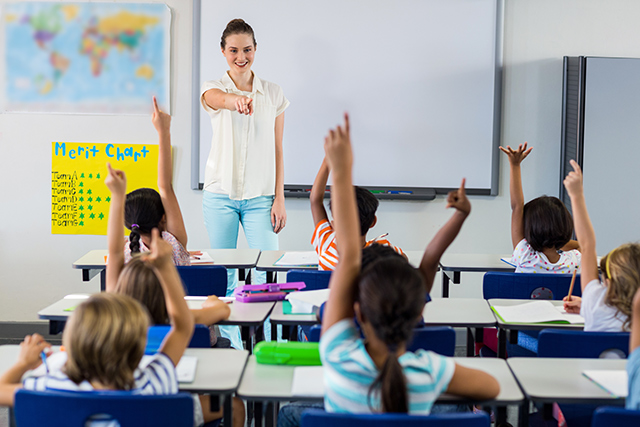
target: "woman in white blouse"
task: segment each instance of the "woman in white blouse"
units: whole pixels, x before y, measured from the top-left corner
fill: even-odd
[[[259,79],[251,70],[256,49],[256,43],[253,29],[241,19],[233,19],[222,33],[221,44],[222,52],[230,68],[221,79],[204,82],[201,92],[201,103],[211,118],[213,133],[211,150],[206,165],[203,204],[204,219],[212,248],[236,248],[239,224],[242,223],[249,246],[263,250],[278,250],[277,234],[286,226],[283,178],[284,174],[282,141],[284,125],[284,110],[290,105],[279,85]],[[237,277],[231,272],[227,294],[232,293],[237,283]],[[254,271],[254,283],[265,283],[264,273],[259,278]]]

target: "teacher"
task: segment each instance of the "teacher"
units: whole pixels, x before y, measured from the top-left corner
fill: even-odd
[[[236,248],[240,223],[250,247],[265,250],[278,250],[277,234],[286,226],[286,215],[284,197],[283,133],[284,127],[284,110],[290,105],[279,85],[257,78],[252,69],[257,45],[252,27],[241,19],[233,19],[228,24],[221,36],[221,49],[229,68],[222,78],[205,82],[201,90],[201,104],[210,116],[213,132],[211,150],[206,164],[203,203],[204,219],[212,248]],[[227,295],[231,295],[237,284],[236,270],[230,270]],[[266,273],[253,271],[254,283],[265,283]]]

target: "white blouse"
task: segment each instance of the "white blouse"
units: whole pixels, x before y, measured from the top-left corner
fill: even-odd
[[[239,91],[230,77],[226,72],[221,79],[204,82],[201,89],[201,104],[211,118],[213,133],[211,150],[206,164],[204,190],[209,192],[228,195],[231,200],[242,200],[275,194],[276,163],[275,158],[275,120],[290,104],[277,84],[259,79],[254,73],[252,92]],[[253,98],[254,114],[246,115],[225,109],[214,110],[205,103],[204,93],[211,89],[218,89],[224,92],[247,96]]]

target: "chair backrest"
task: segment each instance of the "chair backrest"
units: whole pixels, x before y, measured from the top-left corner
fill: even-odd
[[[593,415],[591,427],[608,427],[612,426],[619,427],[636,427],[640,425],[640,410],[629,410],[618,407],[601,407],[596,409]]]
[[[390,426],[417,427],[457,427],[461,425],[468,427],[490,427],[490,416],[484,412],[475,414],[470,412],[462,413],[451,413],[435,415],[421,416],[402,414],[394,414],[390,413],[382,414],[353,414],[333,413],[317,410],[311,410],[303,413],[301,423],[301,427],[324,427],[328,426],[335,427],[386,427]]]
[[[148,331],[147,342],[145,349],[145,354],[150,355],[157,353],[161,344],[171,327],[170,325],[155,325],[149,327]],[[189,348],[210,348],[211,346],[210,332],[209,327],[201,324],[196,324],[195,327],[194,333],[189,344]]]
[[[306,270],[295,270],[295,269],[287,272],[286,278],[287,282],[304,282],[306,286],[304,290],[305,291],[324,289],[328,288],[332,271]]]
[[[483,295],[484,299],[502,298],[505,299],[541,299],[560,300],[568,294],[572,276],[571,274],[551,274],[529,273],[501,272],[488,272],[484,274],[483,283]],[[581,296],[580,275],[577,275],[572,295]]]
[[[538,357],[545,357],[576,358],[591,358],[614,357],[626,359],[629,353],[629,338],[630,334],[627,332],[589,332],[568,330],[546,329],[540,332],[538,339]]]
[[[454,357],[456,336],[454,329],[451,327],[424,327],[414,329],[412,342],[407,344],[407,351],[415,351],[419,349],[430,350],[442,355]]]
[[[224,266],[206,265],[200,265],[196,266],[178,266],[177,269],[184,285],[186,294],[190,296],[207,296],[212,295],[221,296],[225,296],[227,291],[227,270]]]
[[[174,427],[193,427],[193,401],[190,395],[186,393],[181,393],[174,395],[156,395],[150,396],[134,395],[129,392],[119,391],[96,392],[32,391],[20,389],[15,396],[15,414],[16,424],[22,426],[29,426],[46,425],[50,427],[84,427],[91,417],[99,415],[106,415],[118,421],[121,427],[132,427],[170,425]]]

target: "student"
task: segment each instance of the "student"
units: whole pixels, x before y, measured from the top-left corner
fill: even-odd
[[[628,375],[628,383],[629,391],[626,400],[626,408],[633,410],[640,410],[640,289],[638,288],[633,299],[633,313],[631,323],[631,329],[629,349],[629,356],[627,362],[626,368]]]
[[[323,320],[320,353],[325,375],[325,409],[331,412],[369,413],[374,412],[402,412],[416,414],[428,414],[439,393],[446,392],[476,399],[491,399],[499,393],[499,384],[493,377],[483,372],[456,365],[451,359],[426,351],[406,352],[405,346],[424,307],[425,283],[432,284],[442,253],[454,239],[470,211],[470,205],[464,193],[464,179],[460,189],[449,194],[447,207],[455,207],[456,212],[430,243],[421,262],[421,274],[404,260],[385,258],[373,263],[360,273],[362,246],[352,179],[352,157],[348,118],[345,114],[345,125],[330,131],[325,140],[326,161],[333,174],[332,201],[340,260],[331,278],[330,293]],[[353,319],[355,313],[362,327],[366,339],[362,340],[356,331]]]
[[[335,238],[334,224],[329,222],[323,201],[329,174],[329,168],[325,157],[315,180],[310,195],[310,202],[312,215],[315,227],[311,242],[319,256],[319,270],[334,270],[338,260],[338,253]],[[374,243],[391,247],[397,252],[406,257],[400,248],[392,245],[388,240],[384,239],[385,235],[369,241],[366,240],[366,235],[369,229],[375,226],[377,219],[375,214],[379,204],[377,198],[368,190],[356,186],[355,188],[360,224],[360,237],[361,247],[366,247]]]
[[[123,237],[121,230],[123,229],[123,208],[126,191],[126,177],[123,171],[113,169],[108,164],[108,173],[105,183],[111,192],[111,200],[107,233],[108,237],[109,259],[107,266],[107,280],[115,280],[116,284],[112,288],[112,292],[127,295],[142,303],[149,312],[152,324],[168,324],[170,320],[168,315],[160,277],[153,270],[148,267],[140,256],[135,257],[125,265],[122,249]],[[228,318],[230,314],[230,308],[213,294],[207,298],[201,309],[190,310],[196,323],[210,326]],[[223,416],[222,410],[215,412],[210,412],[209,395],[200,395],[204,422],[216,420]],[[233,404],[234,418],[240,426],[244,421],[244,405],[240,399],[234,398]],[[218,339],[212,330],[211,337],[211,344],[215,347]]]
[[[167,311],[171,321],[171,329],[150,364],[142,370],[136,370],[144,353],[149,322],[147,312],[139,302],[125,295],[106,293],[94,295],[77,307],[69,318],[63,337],[67,360],[62,370],[53,371],[42,377],[25,379],[21,384],[21,378],[27,371],[40,365],[40,353],[50,346],[38,335],[27,336],[22,344],[18,362],[0,378],[0,404],[13,406],[15,391],[21,387],[32,390],[64,390],[90,392],[96,390],[131,390],[138,394],[174,394],[178,392],[178,383],[175,368],[182,356],[192,336],[194,323],[184,298],[184,294],[180,279],[172,261],[172,247],[161,239],[157,229],[152,231],[150,246],[151,253],[141,258],[148,268],[158,273],[166,300]]]
[[[172,184],[172,166],[170,130],[171,116],[159,110],[155,96],[154,96],[152,122],[159,136],[158,181],[159,192],[149,188],[136,189],[126,196],[124,221],[126,227],[131,231],[128,243],[125,247],[125,261],[130,260],[132,254],[147,250],[150,239],[151,229],[158,228],[161,232],[162,238],[169,242],[173,248],[173,258],[175,265],[190,265],[190,256],[186,249],[187,245],[187,234],[180,208]],[[107,277],[107,288],[110,283]]]
[[[600,280],[597,262],[595,234],[588,213],[584,196],[581,169],[575,161],[571,160],[574,171],[570,172],[563,182],[571,199],[577,237],[581,245],[582,257],[582,267],[581,278],[582,298],[574,297],[564,303],[565,309],[569,312],[579,312],[585,319],[584,331],[605,331],[618,332],[630,329],[632,318],[632,303],[635,295],[640,286],[640,245],[635,243],[624,244],[614,249],[602,258],[600,265],[604,280]]]
[[[510,193],[512,214],[511,223],[511,232],[514,251],[511,261],[516,267],[516,272],[537,273],[572,273],[580,268],[580,256],[578,242],[571,240],[573,232],[573,222],[570,214],[562,202],[557,197],[542,196],[525,203],[522,189],[520,164],[529,155],[533,148],[527,148],[526,142],[514,150],[510,146],[498,148],[508,155],[510,166]]]

